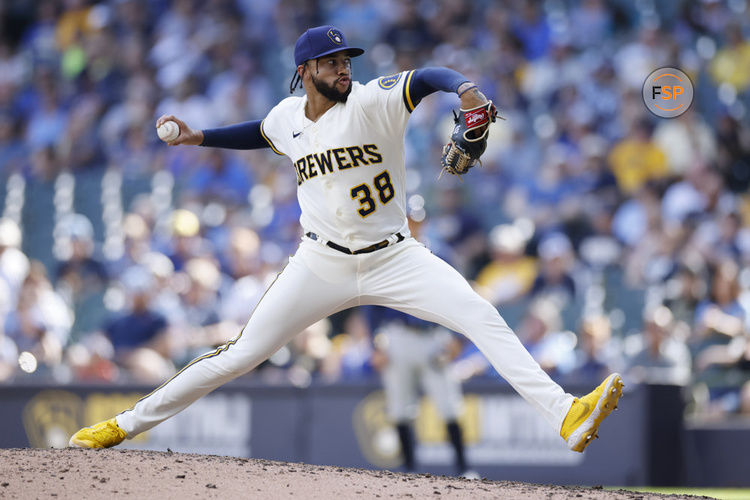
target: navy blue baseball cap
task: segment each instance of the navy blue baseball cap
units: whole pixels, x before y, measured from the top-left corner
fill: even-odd
[[[302,64],[307,60],[316,59],[320,57],[344,50],[348,51],[350,57],[354,57],[364,54],[364,49],[353,47],[349,47],[342,32],[333,26],[327,25],[310,28],[302,34],[296,42],[294,55],[296,67]]]

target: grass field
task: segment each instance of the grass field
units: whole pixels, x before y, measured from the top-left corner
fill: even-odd
[[[661,487],[624,487],[620,488],[631,491],[646,492],[668,494],[682,494],[711,497],[722,500],[750,500],[750,488],[715,488]],[[619,488],[611,488],[614,489],[621,489]]]

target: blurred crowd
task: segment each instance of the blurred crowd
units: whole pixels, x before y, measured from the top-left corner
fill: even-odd
[[[264,291],[300,240],[294,177],[287,160],[264,151],[227,151],[190,147],[168,148],[156,138],[154,122],[161,113],[172,113],[199,129],[261,118],[288,92],[294,41],[307,27],[333,23],[367,53],[353,63],[358,81],[424,66],[450,66],[478,83],[506,120],[493,127],[483,162],[462,180],[438,177],[441,145],[449,135],[457,97],[440,93],[426,98],[414,111],[407,134],[407,198],[413,232],[436,253],[451,263],[498,309],[541,365],[556,379],[590,385],[612,370],[620,370],[630,382],[683,384],[691,413],[710,417],[750,412],[750,6],[746,0],[644,1],[336,0],[39,0],[5,0],[0,11],[0,381],[50,380],[62,383],[95,381],[159,383],[194,357],[236,336]],[[374,346],[366,315],[354,309],[313,325],[248,376],[270,384],[348,381],[373,375]],[[664,66],[678,67],[691,77],[696,97],[688,112],[675,119],[660,119],[647,112],[640,93],[648,73]],[[452,363],[462,378],[495,376],[476,349],[467,342]]]

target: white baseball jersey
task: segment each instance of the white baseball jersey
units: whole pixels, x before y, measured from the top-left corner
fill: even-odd
[[[405,236],[409,235],[406,216],[404,150],[404,132],[413,106],[407,93],[411,71],[373,80],[364,85],[354,81],[346,103],[337,103],[314,123],[305,116],[307,96],[286,98],[270,111],[261,126],[262,133],[276,153],[288,156],[292,161],[297,175],[299,204],[302,212],[300,222],[305,233],[312,232],[327,240],[355,249],[365,247],[385,239],[397,232]]]

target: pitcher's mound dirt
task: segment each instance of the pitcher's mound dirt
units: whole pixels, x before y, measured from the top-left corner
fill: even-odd
[[[699,498],[690,496],[658,495],[577,487],[548,486],[502,481],[474,480],[345,468],[238,458],[151,451],[58,449],[0,449],[0,498],[53,498],[57,499],[102,498],[149,498],[186,500],[190,498],[327,499],[337,498],[380,499],[398,498],[403,499],[500,499],[608,499]]]

